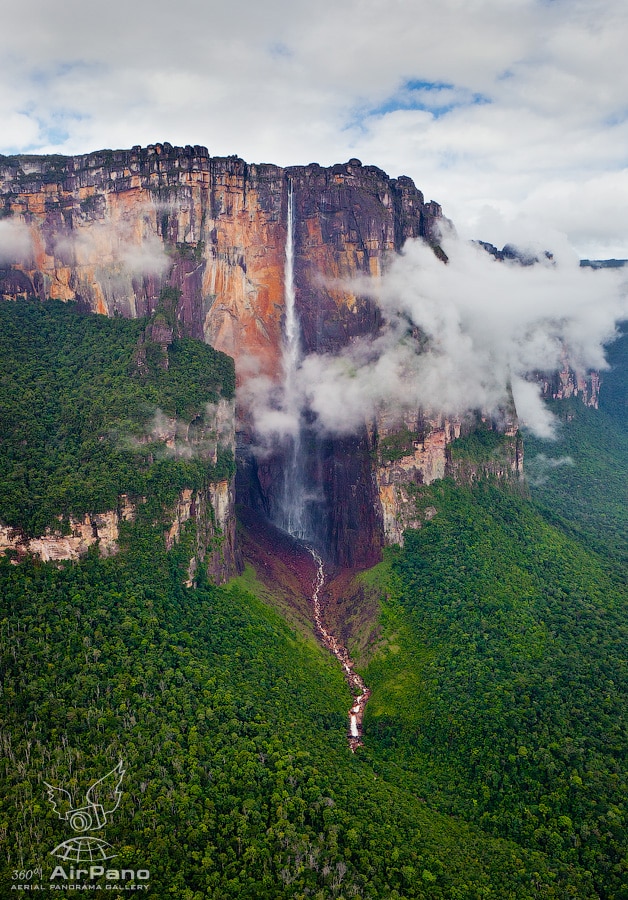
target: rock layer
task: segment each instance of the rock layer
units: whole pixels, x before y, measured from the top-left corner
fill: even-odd
[[[96,514],[86,514],[80,519],[69,518],[69,534],[50,528],[43,535],[36,537],[28,537],[16,529],[0,524],[0,553],[4,553],[8,550],[16,551],[18,555],[31,554],[38,556],[45,562],[70,559],[75,560],[86,554],[89,548],[97,543],[101,556],[110,556],[118,551],[119,526],[121,521],[131,521],[135,515],[135,508],[126,495],[121,495],[118,509]]]

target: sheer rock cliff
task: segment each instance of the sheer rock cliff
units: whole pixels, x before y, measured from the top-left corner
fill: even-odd
[[[22,250],[11,259],[0,255],[0,296],[15,298],[31,295],[78,301],[84,309],[109,315],[140,316],[154,313],[163,287],[177,288],[176,317],[180,331],[204,340],[235,358],[239,385],[252,376],[281,377],[288,191],[291,184],[294,201],[294,281],[304,352],[335,352],[360,335],[376,334],[382,322],[376,303],[347,286],[355,276],[377,277],[408,238],[423,238],[444,259],[438,243],[443,214],[437,202],[427,202],[409,177],[389,178],[382,170],[356,160],[326,168],[314,164],[284,168],[268,164],[248,164],[237,157],[213,158],[203,146],[176,148],[166,143],[70,157],[0,157],[0,215],[9,220]],[[445,474],[447,445],[456,433],[456,423],[430,423],[430,433],[419,433],[407,454],[377,465],[378,443],[395,426],[378,421],[351,438],[320,437],[313,430],[305,443],[305,466],[320,495],[317,537],[332,562],[357,568],[378,560],[383,543],[399,541],[404,527],[413,523],[405,484],[426,483]],[[268,514],[277,500],[283,463],[280,452],[259,461],[248,452],[253,440],[245,409],[239,412],[241,495],[248,504]],[[181,504],[181,516],[192,515],[194,504],[190,497]],[[221,502],[226,509],[233,507],[232,487]],[[236,539],[227,527],[226,548]]]
[[[249,165],[237,157],[212,158],[204,147],[177,148],[165,143],[141,149],[99,152],[81,156],[0,157],[0,215],[27,227],[30,247],[0,269],[0,294],[7,296],[32,295],[79,301],[94,312],[135,316],[154,312],[161,287],[167,284],[181,290],[176,314],[185,331],[232,355],[242,370],[251,357],[262,371],[276,374],[280,356],[288,178],[293,184],[295,203],[298,304],[306,349],[333,350],[353,336],[376,328],[378,315],[371,302],[333,286],[334,279],[381,272],[387,255],[400,249],[407,237],[422,237],[437,244],[441,208],[434,202],[427,203],[410,178],[391,179],[375,166],[364,166],[357,160],[325,169],[315,164],[284,169],[270,164]]]

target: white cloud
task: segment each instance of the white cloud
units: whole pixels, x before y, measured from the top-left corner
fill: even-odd
[[[571,467],[575,465],[573,458],[569,456],[565,456],[556,458],[549,457],[543,453],[538,453],[533,457],[526,460],[526,480],[533,486],[540,486],[545,484],[549,479],[553,471],[564,466]]]
[[[362,280],[346,285],[352,292],[374,295],[388,324],[378,336],[359,338],[337,355],[311,355],[305,358],[298,374],[300,405],[313,411],[321,428],[334,433],[349,434],[381,410],[404,412],[422,407],[427,413],[461,416],[478,409],[499,416],[508,405],[511,390],[520,421],[543,438],[553,433],[553,421],[541,399],[539,386],[529,376],[536,371],[551,373],[561,367],[566,353],[571,365],[579,371],[605,367],[603,345],[613,338],[617,322],[628,315],[627,289],[620,271],[582,269],[566,244],[556,247],[553,261],[544,257],[544,246],[530,248],[540,253],[541,263],[525,267],[513,262],[497,262],[483,249],[449,235],[441,243],[450,260],[445,266],[422,241],[409,241],[380,281]],[[248,390],[258,431],[272,438],[290,430],[281,415],[282,403],[267,382],[260,390],[253,381]]]
[[[109,277],[114,279],[117,274],[130,277],[146,275],[162,275],[172,263],[165,252],[164,244],[150,228],[149,223],[138,218],[132,221],[128,219],[91,224],[86,228],[77,228],[71,232],[58,236],[55,242],[55,251],[60,257],[77,266],[103,266],[107,268]],[[156,206],[150,207],[146,206],[145,210],[147,219],[154,218]]]
[[[132,275],[163,275],[172,263],[165,254],[163,242],[154,234],[149,233],[143,236],[142,242],[134,245],[129,244],[120,248],[120,260],[123,267]]]
[[[528,427],[540,438],[553,439],[555,435],[556,423],[548,409],[543,403],[540,396],[540,386],[519,377],[514,377],[512,383],[513,397],[519,418],[522,424]]]
[[[32,243],[30,233],[28,228],[22,221],[9,218],[7,219],[0,219],[0,264],[5,263],[9,263],[22,262],[29,258],[32,252]]]
[[[264,4],[185,0],[176,5],[161,0],[111,1],[95,27],[90,5],[69,0],[60,9],[43,0],[25,0],[2,13],[5,34],[29,34],[18,55],[7,51],[0,61],[0,153],[31,150],[73,152],[159,141],[205,144],[214,155],[237,153],[252,162],[265,161],[286,165],[318,161],[326,165],[355,155],[396,175],[409,174],[427,195],[440,201],[463,233],[469,233],[487,206],[507,218],[523,209],[542,222],[565,231],[582,256],[610,248],[615,256],[628,256],[626,170],[628,70],[624,64],[628,9],[622,0],[480,0],[429,2],[422,0],[321,0],[315,10],[304,0],[272,0]],[[589,185],[586,213],[577,203],[577,187]],[[490,103],[476,103],[479,94]]]

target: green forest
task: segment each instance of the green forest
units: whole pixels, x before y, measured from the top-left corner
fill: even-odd
[[[439,809],[478,824],[486,833],[506,837],[591,872],[600,896],[619,897],[626,878],[626,812],[628,724],[628,685],[626,592],[618,570],[608,569],[597,557],[544,520],[531,504],[488,484],[470,489],[444,482],[425,490],[426,498],[440,512],[418,532],[408,533],[404,551],[391,555],[384,612],[391,647],[372,661],[364,676],[374,692],[367,710],[368,751],[376,768],[397,784],[409,784]]]
[[[609,370],[603,374],[599,410],[586,407],[579,398],[547,404],[557,420],[554,441],[525,436],[528,496],[514,495],[492,479],[462,487],[448,479],[417,490],[417,503],[439,511],[421,530],[407,533],[404,549],[390,553],[386,563],[362,577],[384,594],[382,622],[387,646],[371,662],[364,675],[374,694],[367,708],[368,753],[391,781],[412,786],[438,809],[477,823],[484,831],[548,853],[592,874],[595,897],[628,898],[627,809],[628,766],[628,592],[626,583],[628,451],[626,388],[628,335],[609,346]],[[456,453],[482,462],[491,433],[481,430],[455,444]]]
[[[175,338],[167,351],[168,369],[162,366],[162,347],[144,338],[148,319],[131,320],[78,313],[75,303],[0,302],[0,522],[39,536],[48,525],[58,527],[58,519],[115,509],[121,492],[150,497],[172,491],[174,484],[196,486],[209,475],[216,478],[232,470],[233,462],[224,451],[216,471],[208,473],[206,461],[165,456],[163,444],[151,439],[151,424],[157,412],[188,422],[203,414],[207,404],[235,395],[234,361],[207,345],[185,338]],[[170,299],[167,289],[155,317],[164,317]],[[145,358],[138,364],[140,348]]]
[[[328,900],[539,900],[628,900],[628,849],[626,845],[628,614],[623,562],[624,521],[614,475],[625,462],[625,421],[617,402],[616,381],[626,377],[620,362],[608,376],[599,412],[577,407],[550,448],[526,438],[526,457],[571,455],[575,464],[541,468],[525,496],[490,478],[465,488],[448,480],[417,489],[416,503],[438,513],[372,570],[357,576],[363,590],[379,598],[378,639],[362,675],[373,692],[366,711],[364,746],[352,755],[345,740],[350,693],[337,663],[310,634],[282,618],[251,570],[222,587],[210,585],[201,570],[195,587],[184,587],[190,533],[166,553],[162,531],[148,516],[125,526],[120,554],[103,560],[94,549],[79,563],[49,564],[0,556],[0,838],[3,848],[0,895],[12,897],[28,872],[47,889],[54,847],[73,834],[47,800],[46,783],[67,789],[80,808],[88,788],[122,760],[125,768],[120,805],[99,835],[116,849],[112,867],[150,871],[149,895],[187,900]],[[234,392],[230,360],[193,341],[174,338],[168,366],[137,367],[137,346],[148,323],[81,315],[64,304],[0,304],[2,327],[2,521],[35,533],[58,515],[104,507],[120,491],[150,492],[163,499],[200,474],[185,460],[159,459],[117,438],[146,428],[156,408],[190,421],[208,403]],[[486,441],[482,435],[459,450],[472,455]],[[580,478],[597,502],[581,501]],[[96,443],[104,455],[91,459]]]
[[[564,529],[597,550],[604,557],[611,556],[628,566],[628,499],[626,486],[628,482],[628,390],[626,384],[628,369],[628,332],[624,332],[618,340],[609,345],[607,353],[609,369],[603,373],[598,409],[589,408],[576,399],[548,404],[560,424],[556,441],[542,441],[528,434],[526,441],[526,466],[534,498],[546,517],[551,518]]]

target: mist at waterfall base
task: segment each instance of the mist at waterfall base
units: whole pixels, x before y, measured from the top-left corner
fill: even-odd
[[[349,293],[371,297],[381,308],[385,324],[377,334],[358,337],[338,354],[310,354],[301,359],[286,399],[281,386],[264,379],[250,379],[241,397],[253,414],[260,453],[288,435],[299,435],[305,410],[321,434],[352,435],[382,410],[389,416],[422,408],[426,414],[462,417],[476,410],[499,417],[513,397],[519,421],[540,437],[553,437],[556,427],[531,372],[554,373],[567,363],[578,372],[606,369],[604,346],[616,336],[617,323],[628,316],[626,278],[620,270],[593,270],[582,267],[568,248],[552,246],[553,258],[548,258],[539,246],[525,249],[540,261],[530,266],[511,260],[497,261],[480,246],[448,235],[440,243],[449,260],[445,265],[423,241],[409,240],[380,279],[360,278],[343,285]]]

